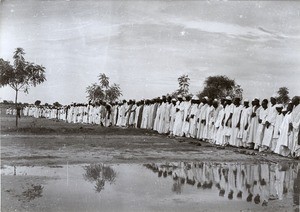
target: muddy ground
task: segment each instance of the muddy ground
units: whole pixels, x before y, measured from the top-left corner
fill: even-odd
[[[267,153],[260,153],[256,151],[229,147],[222,149],[204,142],[186,138],[170,138],[165,135],[160,135],[153,131],[139,129],[110,127],[106,128],[98,126],[85,125],[81,124],[70,124],[59,121],[43,119],[35,119],[31,117],[22,117],[19,123],[19,129],[15,128],[15,117],[4,115],[2,111],[1,116],[1,168],[6,165],[15,166],[55,166],[69,164],[79,164],[100,163],[113,164],[124,163],[128,164],[162,162],[185,161],[202,161],[258,163],[262,162],[290,164],[300,162],[291,159]],[[2,211],[33,211],[38,203],[38,200],[27,201],[26,193],[33,185],[41,185],[46,179],[41,177],[2,176],[1,183],[1,207]]]

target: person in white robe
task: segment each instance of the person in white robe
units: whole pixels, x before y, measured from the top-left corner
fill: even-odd
[[[189,116],[191,109],[191,98],[190,96],[186,96],[185,98],[184,105],[183,118],[182,133],[180,133],[184,136],[188,137],[189,129],[190,126],[189,121]]]
[[[149,112],[148,118],[147,129],[153,129],[153,127],[157,113],[158,104],[157,100],[158,102],[158,99],[152,99],[149,104],[149,110],[148,114]]]
[[[141,128],[143,129],[147,129],[149,116],[150,114],[150,100],[146,100],[145,103],[142,116]]]
[[[226,101],[225,99],[221,99],[221,101],[220,105],[221,109],[219,111],[217,118],[215,122],[215,144],[221,146],[225,146],[224,130],[224,126],[225,112]]]
[[[173,135],[176,136],[182,136],[182,128],[183,122],[184,108],[184,104],[183,99],[181,95],[178,95],[178,100],[176,104],[176,111],[175,120],[173,128]]]
[[[275,96],[270,98],[271,104],[270,108],[269,106],[267,117],[266,116],[265,129],[262,144],[260,151],[264,151],[270,149],[271,147],[271,142],[273,137],[275,122],[277,113],[276,108],[276,100]]]
[[[235,98],[234,101],[234,108],[232,118],[232,128],[229,143],[232,146],[238,147],[242,146],[242,139],[237,137],[240,130],[241,126],[240,122],[241,116],[242,111],[243,107],[240,103],[240,98]]]
[[[211,143],[212,143],[212,139],[213,135],[212,136],[213,128],[213,124],[214,120],[213,122],[214,110],[215,110],[213,106],[212,105],[212,100],[209,99],[207,104],[208,104],[206,115],[206,126],[204,127],[203,138],[205,140],[210,142]]]
[[[208,123],[206,123],[206,118],[207,108],[209,107],[208,103],[207,105],[208,97],[204,97],[202,100],[202,105],[200,109],[199,120],[199,124],[197,130],[197,139],[202,140],[203,140],[203,136],[204,128]]]
[[[155,117],[153,126],[153,130],[156,131],[158,130],[158,127],[161,116],[162,104],[162,103],[161,99],[158,99],[156,103],[157,105],[157,110],[153,110],[153,114],[154,112],[155,114],[154,118]]]
[[[212,129],[211,133],[212,133],[210,140],[210,141],[212,144],[216,144],[217,133],[217,129],[216,125],[218,120],[220,111],[224,108],[223,107],[221,104],[220,105],[217,99],[214,99],[212,104],[213,108],[213,115],[211,121]]]
[[[196,123],[197,125],[197,117],[198,107],[200,102],[198,97],[197,96],[193,96],[192,99],[191,104],[191,109],[189,115],[189,130],[188,137],[196,138],[197,128]]]
[[[121,123],[122,119],[121,113],[120,113],[122,105],[123,104],[122,101],[119,101],[117,109],[117,117],[116,126],[121,127]]]
[[[158,133],[162,134],[163,133],[165,132],[166,113],[167,105],[167,100],[166,96],[162,96],[162,102],[160,108],[160,115],[158,124],[157,129]]]
[[[247,99],[244,100],[244,105],[242,110],[240,122],[240,129],[239,133],[238,138],[242,140],[241,142],[243,147],[250,147],[250,145],[248,141],[249,137],[250,121],[252,119],[250,119],[252,111],[252,109],[253,108],[249,107],[249,100]]]
[[[288,104],[287,108],[282,110],[282,112],[284,116],[283,120],[279,128],[279,136],[276,147],[274,151],[277,154],[279,154],[286,157],[287,156],[291,153],[292,148],[291,143],[292,145],[293,136],[292,129],[289,127],[291,122],[291,115],[293,108],[293,104],[291,103],[289,104]]]
[[[283,116],[282,112],[283,106],[282,104],[277,104],[276,107],[277,114],[275,119],[274,130],[272,139],[270,149],[273,153],[274,152],[276,148],[279,137],[279,129],[281,125],[283,120]]]
[[[294,98],[293,96],[292,102],[294,106],[293,111],[291,116],[291,120],[290,127],[293,131],[293,139],[292,144],[293,148],[291,153],[294,158],[300,158],[300,134],[299,136],[300,129],[299,131],[300,125],[300,98],[299,96],[295,96]]]
[[[250,148],[254,148],[254,144],[255,142],[258,125],[258,118],[260,111],[261,108],[258,97],[257,99],[256,97],[252,102],[252,109],[250,117],[249,135],[249,137],[247,143]]]
[[[177,102],[175,98],[174,97],[171,101],[170,117],[170,126],[169,131],[171,136],[175,135],[173,133],[174,125],[176,117],[176,114]]]
[[[128,109],[128,105],[126,100],[123,100],[123,103],[120,109],[121,126],[121,127],[125,127],[126,125],[126,112]]]
[[[130,112],[129,121],[128,125],[129,123],[129,127],[134,127],[134,123],[136,115],[137,105],[135,100],[132,101],[132,106]]]
[[[263,135],[264,137],[265,126],[266,120],[268,113],[268,100],[266,99],[265,98],[262,102],[261,108],[259,112],[260,112],[258,116],[258,124],[256,136],[255,140],[255,144],[254,149],[260,149],[262,145]]]
[[[170,130],[171,119],[171,115],[172,101],[171,103],[172,98],[169,96],[168,98],[167,96],[166,111],[164,117],[165,121],[164,122],[164,128],[163,132],[166,134],[169,134]]]
[[[232,118],[234,110],[234,104],[232,102],[232,98],[229,96],[227,96],[226,99],[226,105],[225,109],[224,128],[224,133],[225,145],[228,145],[230,140],[230,137],[232,133]]]

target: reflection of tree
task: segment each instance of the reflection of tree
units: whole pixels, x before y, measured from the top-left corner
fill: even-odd
[[[115,182],[116,178],[116,172],[109,166],[107,166],[103,164],[92,164],[84,167],[85,172],[84,177],[87,181],[91,182],[95,182],[95,188],[96,192],[100,192],[104,189],[105,183],[105,182],[109,182],[111,184]]]

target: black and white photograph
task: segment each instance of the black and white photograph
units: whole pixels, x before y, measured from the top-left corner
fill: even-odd
[[[194,212],[287,211],[300,212],[300,1],[270,0],[254,1],[246,0],[30,0],[0,0],[0,108],[1,194],[0,211],[7,212],[25,211],[30,212]]]

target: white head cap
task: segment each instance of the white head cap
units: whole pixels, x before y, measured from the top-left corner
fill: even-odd
[[[199,99],[195,94],[192,98],[192,100],[199,100]]]
[[[224,99],[228,100],[232,100],[233,99],[229,96],[225,96],[227,97]]]

